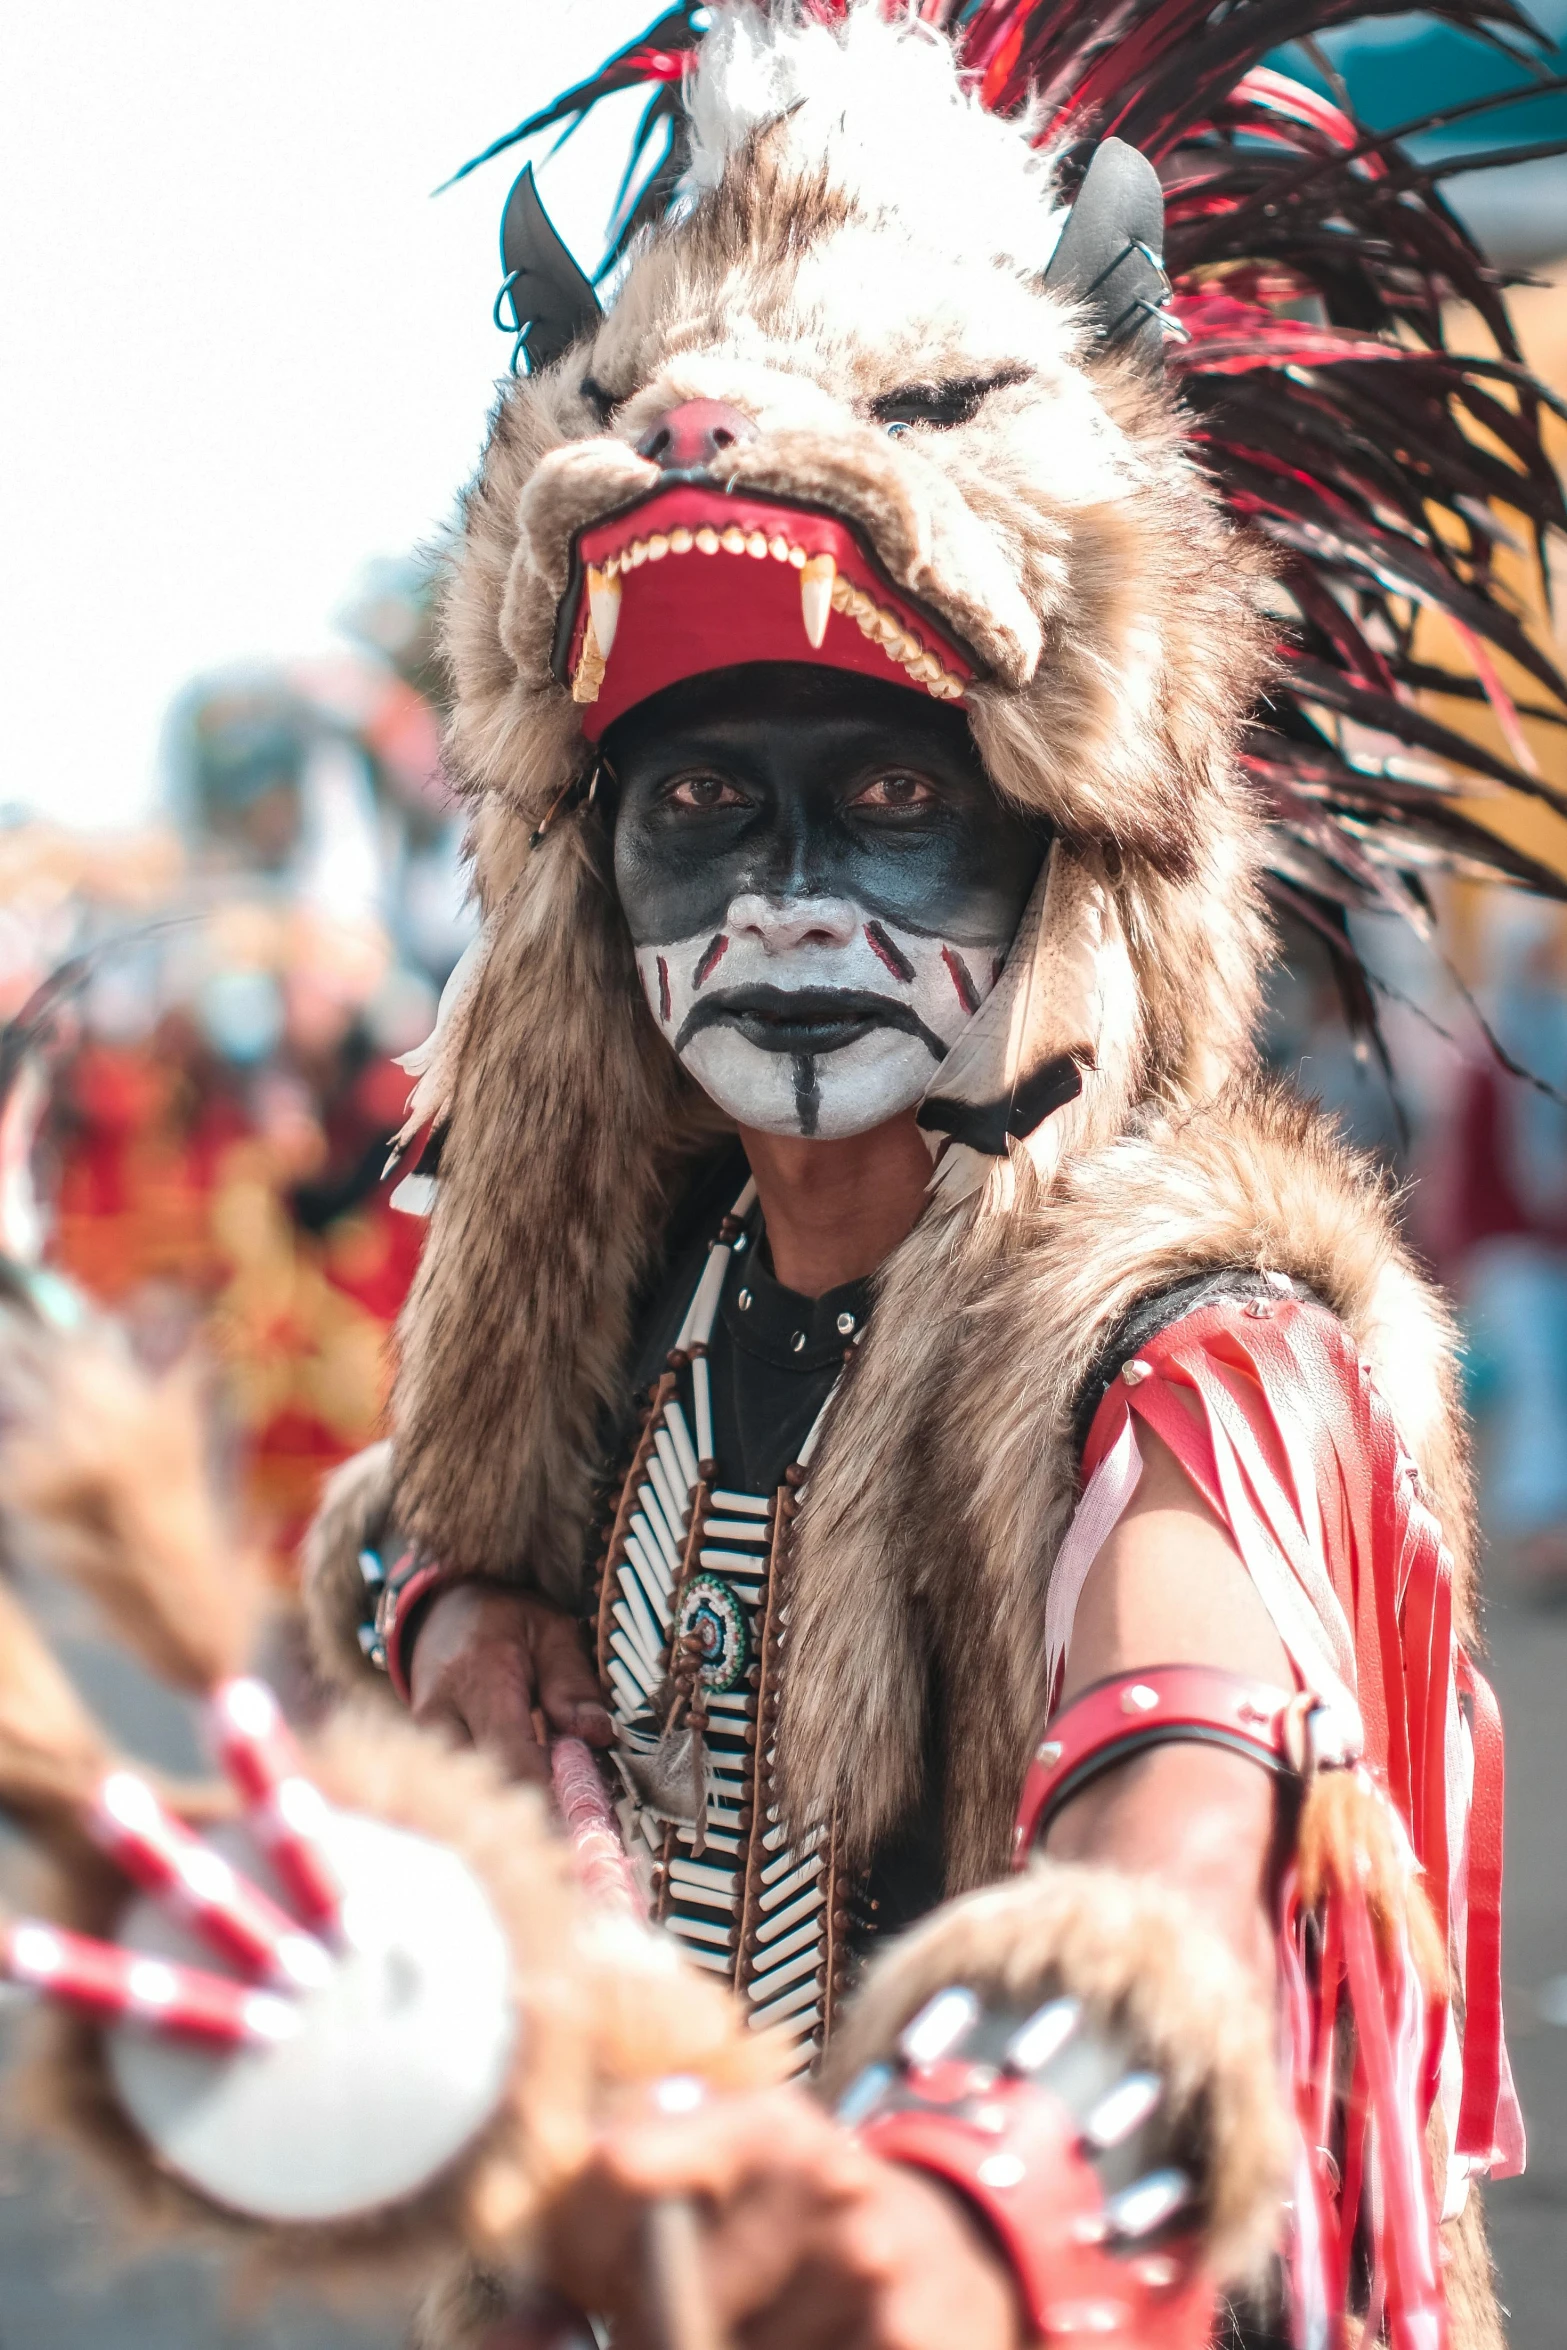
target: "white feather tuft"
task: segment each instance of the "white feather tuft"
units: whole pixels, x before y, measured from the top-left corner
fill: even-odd
[[[950,41],[913,15],[886,17],[878,0],[856,0],[837,25],[810,20],[785,3],[765,15],[753,0],[718,0],[685,93],[692,134],[691,191],[716,187],[729,157],[761,126],[782,121],[788,150],[805,168],[826,164],[833,181],[853,194],[870,217],[895,217],[916,240],[966,255],[1005,256],[1033,273],[1048,262],[1066,215],[1053,199],[1051,160],[1030,145],[1027,123],[1005,121],[986,111],[960,76]]]

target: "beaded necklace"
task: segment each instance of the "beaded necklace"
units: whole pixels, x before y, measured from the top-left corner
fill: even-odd
[[[776,1723],[788,1642],[789,1537],[831,1393],[775,1493],[758,1495],[721,1482],[714,1442],[708,1347],[727,1276],[757,1194],[749,1181],[719,1226],[665,1369],[651,1390],[646,1417],[620,1496],[600,1574],[597,1615],[598,1670],[611,1691],[624,1796],[617,1807],[629,1854],[652,1915],[679,1939],[691,1959],[728,1979],[749,2005],[752,2027],[783,2026],[796,2036],[803,2069],[829,2033],[844,1972],[846,1920],[832,1823],[818,1823],[790,1837],[774,1793]]]

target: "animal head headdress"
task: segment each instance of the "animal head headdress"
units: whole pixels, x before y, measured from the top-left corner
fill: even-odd
[[[1150,1097],[1201,1098],[1248,1053],[1268,895],[1327,939],[1355,1010],[1370,1013],[1346,918],[1371,905],[1426,919],[1425,875],[1441,865],[1560,892],[1561,885],[1459,806],[1451,770],[1565,805],[1536,774],[1495,656],[1557,706],[1567,687],[1529,637],[1503,577],[1509,548],[1567,520],[1494,275],[1406,151],[1260,61],[1280,43],[1348,16],[1340,0],[1130,0],[1109,11],[1062,0],[927,0],[922,8],[733,0],[678,10],[510,136],[573,124],[609,91],[650,87],[637,155],[668,141],[615,237],[605,304],[553,233],[525,172],[505,212],[506,287],[528,372],[503,391],[445,599],[453,771],[471,796],[484,937],[423,1069],[414,1118],[445,1127],[440,1206],[408,1327],[398,1412],[405,1518],[449,1558],[497,1565],[579,1519],[596,1414],[613,1392],[630,1296],[673,1164],[713,1120],[644,1006],[591,801],[597,738],[621,711],[672,680],[739,661],[816,659],[963,709],[994,790],[1049,822],[1055,844],[1002,978],[937,1076],[921,1122],[950,1138],[939,1187],[994,1210]],[[1509,0],[1452,0],[1437,12],[1526,58],[1534,35]],[[1429,703],[1488,699],[1509,751],[1475,748]],[[1443,303],[1470,301],[1496,354],[1459,358],[1444,345]]]

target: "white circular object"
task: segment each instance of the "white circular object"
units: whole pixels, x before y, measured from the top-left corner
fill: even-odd
[[[321,1833],[346,1891],[351,1937],[326,1981],[297,2001],[298,2027],[265,2045],[231,2050],[158,2038],[130,2023],[104,2034],[110,2073],[128,2114],[167,2165],[208,2199],[240,2213],[277,2222],[327,2221],[367,2213],[413,2194],[458,2156],[495,2112],[518,2034],[509,1946],[482,1887],[456,1853],[411,1833],[359,1815],[329,1813]],[[137,1897],[121,1919],[117,1938],[131,1951],[235,1974],[181,1923],[146,1897]],[[240,1829],[212,1832],[239,1869],[280,1898],[275,1881]]]

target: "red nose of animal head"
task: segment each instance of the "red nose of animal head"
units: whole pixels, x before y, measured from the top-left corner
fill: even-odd
[[[755,420],[725,402],[700,399],[681,402],[658,417],[636,444],[637,454],[657,464],[663,472],[708,469],[728,448],[757,436]]]

